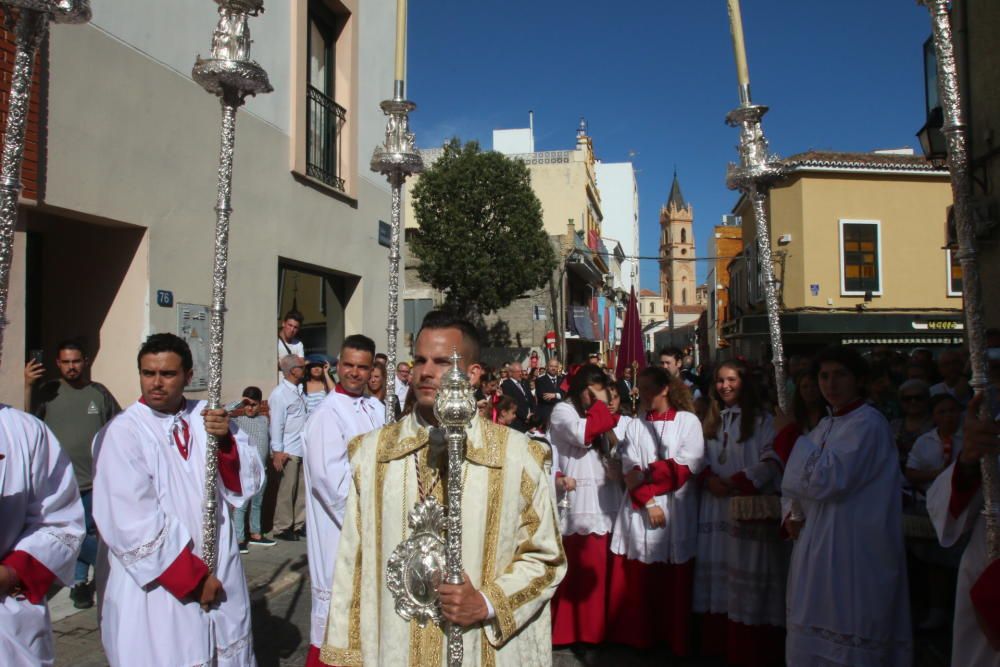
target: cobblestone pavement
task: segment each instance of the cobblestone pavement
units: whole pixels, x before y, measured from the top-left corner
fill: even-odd
[[[263,667],[304,664],[308,641],[309,609],[308,567],[306,557],[306,541],[280,542],[273,547],[251,547],[251,553],[242,556],[253,603],[252,618],[258,662]],[[96,606],[88,610],[76,610],[62,599],[66,595],[64,591],[56,596],[52,608],[57,667],[104,667],[108,665],[101,646]]]

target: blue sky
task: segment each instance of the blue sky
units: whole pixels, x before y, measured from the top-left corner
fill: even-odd
[[[628,0],[619,3],[561,0],[410,0],[407,95],[420,107],[410,117],[420,147],[431,147],[455,136],[490,147],[493,128],[527,127],[528,111],[534,110],[536,150],[572,149],[580,116],[587,118],[597,157],[606,162],[633,161],[638,171],[641,255],[657,255],[658,210],[666,199],[675,165],[685,197],[694,205],[698,257],[711,255],[711,230],[737,199],[725,186],[726,164],[736,158],[737,131],[724,125],[725,114],[737,104],[736,81],[725,0],[672,1]],[[860,151],[918,145],[914,135],[923,123],[922,45],[930,30],[927,11],[912,0],[881,0],[832,3],[815,0],[743,0],[742,8],[754,101],[772,107],[763,124],[773,151],[784,156],[811,149]],[[656,261],[642,261],[641,286],[658,289]],[[699,261],[698,279],[703,281],[708,265]]]

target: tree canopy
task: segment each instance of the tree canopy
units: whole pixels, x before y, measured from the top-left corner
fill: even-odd
[[[422,174],[412,190],[413,206],[419,229],[412,237],[410,247],[420,262],[418,273],[420,278],[446,295],[445,307],[467,317],[485,316],[508,305],[523,294],[547,284],[556,265],[555,254],[543,226],[541,205],[531,186],[529,170],[523,162],[509,158],[498,152],[482,152],[477,142],[468,142],[463,147],[457,138],[444,146],[443,155]]]

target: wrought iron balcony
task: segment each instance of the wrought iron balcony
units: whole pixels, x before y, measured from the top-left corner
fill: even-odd
[[[346,121],[346,110],[322,92],[310,85],[307,90],[306,175],[342,191],[346,190],[343,176],[341,157],[341,133]]]

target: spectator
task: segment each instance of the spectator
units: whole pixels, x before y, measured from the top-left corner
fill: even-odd
[[[384,404],[386,395],[386,367],[384,363],[375,362],[368,380],[367,387],[367,394],[372,397],[376,398]]]
[[[826,414],[826,404],[819,390],[816,378],[810,372],[806,371],[800,373],[794,380],[792,399],[794,417],[803,434],[807,433],[813,430]]]
[[[282,382],[271,392],[269,399],[271,448],[273,452],[272,465],[280,475],[278,492],[273,525],[275,538],[287,541],[296,541],[305,534],[305,496],[303,482],[302,458],[303,454],[302,436],[307,414],[306,404],[301,385],[304,377],[305,359],[296,355],[287,355],[279,362],[283,373]]]
[[[521,362],[515,361],[510,363],[509,372],[510,377],[501,383],[501,390],[505,396],[511,396],[517,403],[517,417],[509,426],[522,433],[527,431],[527,424],[530,416],[533,412],[535,407],[534,400],[529,387],[522,377],[523,373]]]
[[[890,422],[902,415],[902,410],[896,397],[896,393],[893,386],[888,365],[883,363],[871,365],[868,387],[869,401]]]
[[[480,379],[479,386],[475,392],[475,396],[481,417],[497,423],[497,406],[502,396],[499,390],[499,380],[493,372],[485,371]]]
[[[333,388],[333,383],[329,375],[330,363],[320,355],[308,355],[307,360],[303,391],[306,403],[307,413],[311,414]]]
[[[246,433],[251,445],[259,454],[262,466],[265,470],[270,458],[269,418],[261,414],[262,390],[255,386],[249,386],[243,390],[243,414],[232,419],[240,431]],[[248,545],[267,547],[275,545],[277,542],[263,536],[261,529],[261,507],[266,485],[266,476],[259,492],[251,498],[250,502],[234,510],[233,516],[240,553],[249,553]],[[245,520],[249,504],[249,540],[246,539],[246,531]]]
[[[409,363],[402,361],[397,364],[396,369],[395,394],[398,400],[398,404],[402,409],[405,405],[408,392],[410,387],[411,367]]]
[[[635,415],[638,408],[638,389],[635,382],[634,376],[634,370],[632,366],[626,366],[623,370],[623,375],[617,382],[616,387],[621,401],[624,414]]]
[[[95,582],[88,582],[89,568],[97,562],[97,533],[92,512],[93,463],[91,446],[94,436],[122,409],[106,387],[89,379],[90,360],[81,344],[74,341],[64,341],[57,346],[56,365],[60,378],[43,384],[33,395],[30,389],[44,372],[42,365],[34,360],[29,361],[24,372],[30,403],[27,408],[48,426],[71,461],[83,504],[86,533],[75,568],[75,574],[70,596],[75,608],[82,609],[93,607]]]
[[[277,358],[279,362],[284,357],[290,355],[304,356],[304,345],[297,337],[303,322],[303,315],[296,310],[289,310],[284,317],[277,338]],[[278,370],[279,374],[278,379],[279,385],[283,376],[279,364]]]
[[[690,391],[693,399],[699,398],[702,394],[693,381],[685,377],[682,373],[683,367],[684,355],[682,351],[675,347],[665,347],[660,352],[660,366],[666,370],[672,375],[676,375],[682,378],[683,381]]]
[[[900,385],[899,393],[903,416],[894,420],[891,424],[891,428],[901,463],[901,469],[905,468],[909,453],[916,439],[928,431],[933,427],[929,409],[929,386],[925,381],[918,379],[910,379]]]
[[[954,397],[963,408],[968,404],[972,397],[973,393],[965,374],[965,367],[966,363],[965,356],[961,350],[956,348],[943,351],[938,360],[938,369],[942,377],[942,381],[930,387],[931,396],[946,393]]]
[[[560,387],[562,380],[558,373],[559,361],[554,357],[549,359],[546,365],[545,373],[538,377],[535,382],[537,409],[537,413],[540,423],[547,426],[552,410],[556,404],[563,400],[564,395]]]

